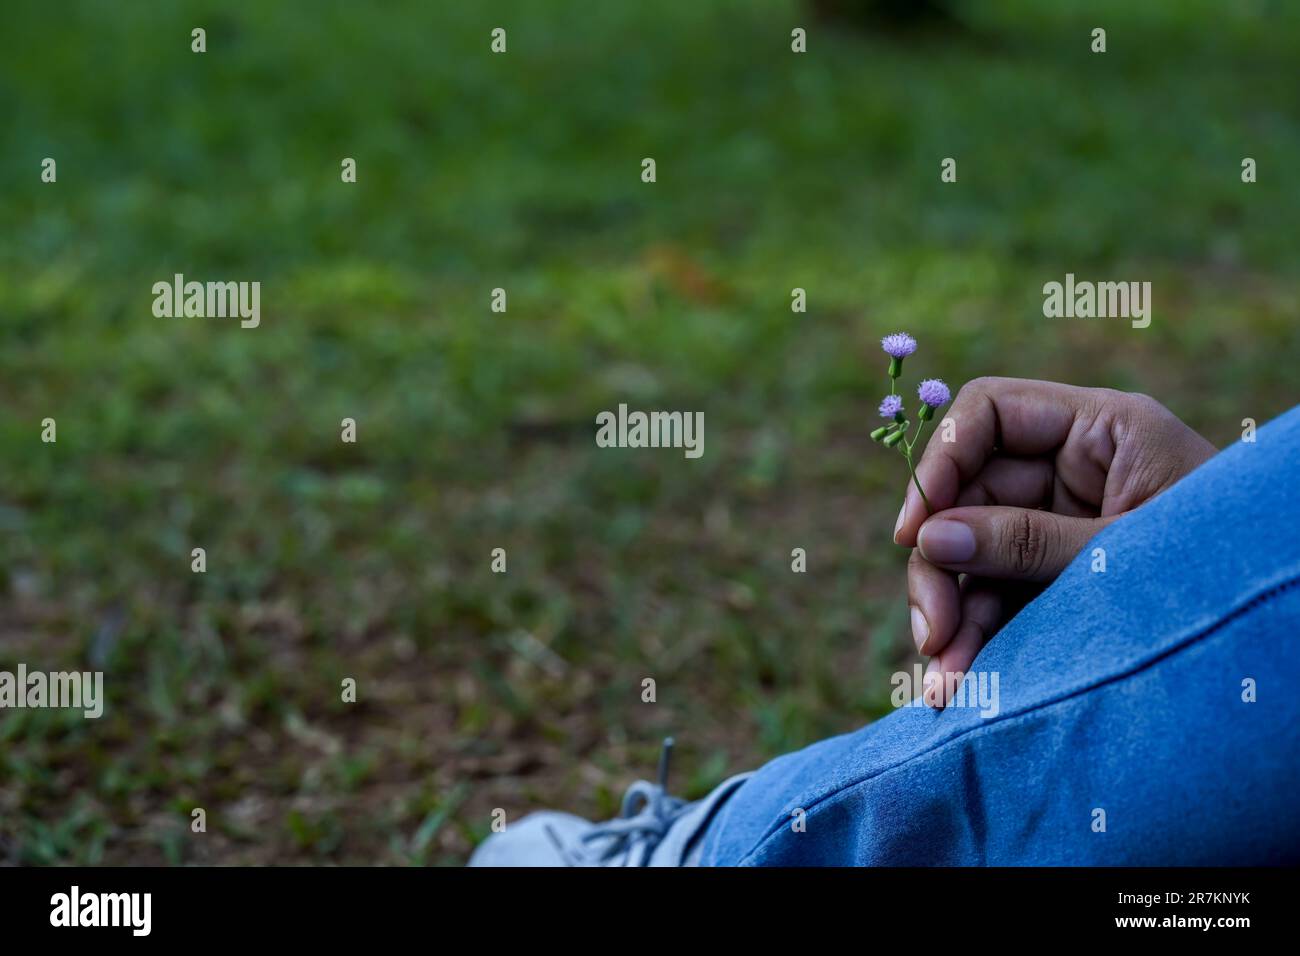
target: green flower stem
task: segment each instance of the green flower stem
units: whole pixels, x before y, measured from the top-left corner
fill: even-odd
[[[933,513],[933,510],[915,473],[910,453],[904,453],[912,479],[920,494],[927,510],[927,513]]]
[[[920,438],[925,426],[925,420],[921,420],[918,424],[917,431],[911,442],[901,442],[898,446],[907,463],[911,477],[921,496],[928,513],[933,513],[933,510],[915,472],[913,460],[913,449]]]
[[[912,441],[907,443],[907,450],[909,457],[912,450],[918,442],[925,427],[926,422],[926,418],[921,418],[918,424],[917,432]]]

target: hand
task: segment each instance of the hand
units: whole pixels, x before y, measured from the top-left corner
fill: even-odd
[[[1217,449],[1153,399],[1139,394],[1028,380],[981,377],[962,388],[945,418],[953,420],[954,441],[942,442],[943,425],[929,443],[915,471],[936,514],[930,517],[914,484],[909,484],[893,537],[898,544],[914,548],[907,570],[913,637],[921,654],[933,656],[925,675],[927,703],[943,707],[955,682],[930,677],[965,673],[984,644],[1026,599],[1057,576],[1099,530],[1170,486],[1215,454]]]

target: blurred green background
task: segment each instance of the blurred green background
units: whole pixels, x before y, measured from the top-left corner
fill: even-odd
[[[109,702],[99,722],[64,711],[0,711],[0,862],[460,863],[501,807],[511,820],[544,805],[607,817],[630,780],[652,774],[660,736],[678,737],[674,790],[696,796],[730,773],[887,713],[890,672],[910,665],[902,553],[889,542],[906,470],[867,439],[885,378],[878,337],[905,328],[922,341],[907,378],[996,374],[1147,391],[1221,446],[1298,399],[1300,7],[1286,2],[951,3],[952,21],[926,25],[832,20],[803,2],[119,3],[10,1],[0,39],[0,669],[104,669]],[[705,412],[705,455],[595,448],[594,415],[618,405]],[[234,320],[153,318],[151,285],[173,275],[262,282],[262,327],[243,331]],[[1154,322],[1044,319],[1041,286],[1064,277],[1153,282]],[[489,32],[507,28],[508,54],[489,53]],[[1092,27],[1108,29],[1108,53],[1089,52]],[[958,183],[940,183],[939,162],[958,158]],[[341,158],[357,158],[358,183],[340,183]],[[509,313],[489,312],[492,288],[508,290]],[[1239,181],[1243,156],[1258,160],[1258,184]],[[207,809],[208,833],[189,832],[192,807]],[[341,418],[357,419],[358,443],[340,443]],[[793,27],[808,30],[808,54],[790,53]],[[340,702],[342,678],[358,680],[359,703]],[[207,28],[207,54],[190,52],[192,27]],[[58,160],[58,184],[39,182],[45,156]],[[807,289],[808,313],[790,312],[791,288]],[[495,547],[508,550],[508,574],[488,570]],[[44,417],[57,419],[58,444],[39,441]],[[793,547],[808,550],[808,573],[791,573]],[[195,546],[207,549],[208,573],[190,573]],[[658,182],[640,182],[644,156],[657,159]],[[656,678],[657,703],[641,703],[642,678]]]

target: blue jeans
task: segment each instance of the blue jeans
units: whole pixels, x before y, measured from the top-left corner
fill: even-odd
[[[703,837],[704,865],[1240,865],[1300,862],[1300,409],[1294,409],[1258,431],[1255,443],[1238,442],[1169,490],[1099,533],[1056,582],[1004,627],[976,658],[970,673],[998,674],[998,709],[905,707],[872,725],[774,760],[748,779],[723,806]]]

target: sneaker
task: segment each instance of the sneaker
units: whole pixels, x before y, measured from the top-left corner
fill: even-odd
[[[489,838],[473,852],[468,866],[480,867],[585,866],[698,866],[701,836],[719,808],[752,773],[739,774],[727,780],[701,800],[691,803],[668,795],[666,787],[673,739],[665,739],[659,765],[658,782],[638,781],[627,790],[618,817],[599,825],[570,814],[558,812],[535,812]]]

